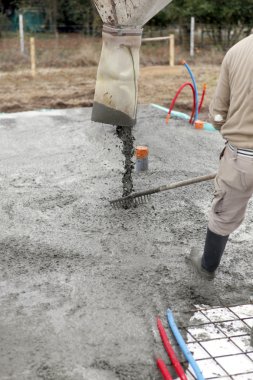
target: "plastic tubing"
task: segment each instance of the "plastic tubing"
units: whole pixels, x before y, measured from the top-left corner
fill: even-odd
[[[197,86],[194,75],[193,74],[188,64],[184,61],[183,63],[186,68],[188,71],[192,80],[195,92],[195,98],[196,102],[195,113],[194,121],[198,120],[198,93]]]
[[[197,378],[197,380],[205,380],[200,369],[189,350],[182,337],[175,323],[172,311],[169,308],[167,311],[167,317],[168,323],[180,347],[185,357],[193,369]]]
[[[161,321],[158,317],[157,319],[157,326],[165,349],[174,367],[176,372],[181,380],[187,380],[187,378],[183,369],[179,361],[178,360],[176,355],[169,341],[168,337]]]
[[[189,121],[189,116],[181,112],[176,111],[172,111],[171,113],[173,117],[174,116],[180,118],[180,119]],[[216,130],[212,124],[205,122],[204,125],[204,130],[211,132],[215,132]],[[169,109],[159,105],[153,103],[149,104],[153,107],[165,112],[168,113]]]
[[[200,112],[202,107],[206,91],[206,89],[207,85],[205,84],[204,83],[203,88],[202,94],[198,109],[198,112]]]
[[[157,358],[156,360],[157,366],[159,369],[164,379],[165,380],[173,380],[173,379],[168,370],[164,362],[161,358]]]
[[[186,86],[190,86],[192,90],[193,96],[193,105],[191,117],[189,121],[191,123],[192,123],[192,119],[195,111],[196,105],[196,99],[194,87],[191,82],[186,82],[182,85],[181,85],[173,99],[170,105],[168,113],[166,119],[166,123],[168,124],[171,114],[172,111],[174,107],[176,101],[178,97],[181,92]]]

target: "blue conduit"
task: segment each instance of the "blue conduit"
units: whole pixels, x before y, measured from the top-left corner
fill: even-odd
[[[171,115],[178,118],[189,121],[190,119],[190,117],[186,114],[181,112],[175,111],[172,110]],[[153,107],[161,110],[166,112],[167,114],[169,110],[169,109],[165,107],[155,104],[151,103],[153,104],[149,104]]]
[[[186,114],[181,112],[175,111],[172,110],[171,115],[177,118],[179,118],[188,121],[190,120],[190,117]],[[204,122],[204,127],[203,129],[207,131],[212,132],[216,131],[216,130],[211,123]],[[155,104],[152,103],[151,106],[167,113],[168,113],[169,109],[165,107]]]
[[[184,65],[187,69],[189,73],[192,80],[195,92],[196,103],[196,107],[194,121],[198,120],[198,109],[199,105],[198,96],[198,91],[196,81],[194,76],[189,66],[185,61],[184,64]]]
[[[172,311],[169,308],[167,311],[167,317],[168,323],[185,357],[191,366],[194,371],[197,378],[197,380],[205,380],[200,369],[197,364],[189,350],[182,337],[175,323]]]
[[[217,131],[211,123],[204,122],[204,129],[207,131],[214,132],[212,131]]]

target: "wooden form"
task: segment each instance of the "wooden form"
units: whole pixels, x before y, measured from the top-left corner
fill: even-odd
[[[172,68],[175,64],[175,39],[174,34],[170,34],[169,36],[160,37],[148,38],[144,38],[143,37],[142,42],[152,42],[159,41],[168,40],[170,41],[169,46],[169,63]]]

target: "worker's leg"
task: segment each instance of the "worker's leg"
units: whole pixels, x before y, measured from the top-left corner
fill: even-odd
[[[215,190],[214,197],[211,208],[206,238],[204,251],[203,255],[196,251],[192,253],[191,260],[200,273],[203,269],[208,278],[208,273],[213,273],[218,267],[227,242],[229,234],[238,228],[243,221],[248,202],[252,195],[253,191],[253,158],[242,157],[233,152],[227,147],[223,156],[220,161],[220,165],[215,182]]]
[[[202,267],[209,272],[214,272],[218,267],[220,263],[223,253],[224,252],[229,235],[225,236],[220,235],[213,232],[208,228],[207,230],[205,244],[204,248],[204,252],[202,256],[201,263]]]
[[[238,228],[243,221],[248,202],[252,195],[253,191],[253,159],[251,158],[238,156],[236,152],[233,152],[227,147],[222,158],[221,158],[218,172],[215,181],[215,190],[209,218],[208,228],[215,233],[222,236],[227,236]]]

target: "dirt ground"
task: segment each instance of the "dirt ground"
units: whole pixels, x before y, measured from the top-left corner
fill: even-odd
[[[165,324],[165,313],[168,306],[173,310],[177,323],[187,325],[195,304],[216,305],[248,304],[252,289],[252,217],[253,203],[250,203],[245,223],[230,237],[225,255],[215,280],[208,284],[198,279],[185,259],[193,245],[202,246],[213,189],[212,181],[155,195],[146,204],[129,210],[111,208],[108,201],[122,194],[123,159],[120,142],[113,127],[90,123],[91,108],[77,108],[66,110],[19,114],[0,114],[0,170],[1,206],[0,221],[1,234],[0,247],[0,380],[157,380],[162,379],[155,366],[154,355],[164,355],[154,320],[159,315]],[[138,116],[138,122],[134,130],[136,145],[147,144],[150,150],[149,171],[141,174],[134,173],[134,187],[136,191],[199,175],[216,172],[218,163],[218,154],[224,144],[218,132],[195,131],[187,124],[173,120],[166,127],[163,113],[148,106],[140,106]],[[148,88],[149,76],[142,71],[142,85]],[[148,102],[162,99],[157,89],[155,100],[150,90]],[[13,80],[11,94],[18,90],[19,83]],[[41,87],[50,93],[49,80]],[[92,92],[94,78],[86,79]],[[27,77],[24,81],[32,86],[36,83]],[[180,77],[183,68],[176,69]],[[63,78],[66,88],[70,82]],[[80,73],[80,84],[85,82]],[[161,90],[164,84],[159,76]],[[172,75],[169,68],[166,75]],[[2,100],[4,90],[1,85]]]
[[[35,78],[33,79],[29,71],[10,72],[8,73],[0,72],[0,112],[15,112],[45,108],[50,109],[54,108],[83,107],[92,105],[95,85],[96,73],[97,67],[84,67],[82,68],[50,69],[39,69]],[[189,75],[184,66],[178,65],[174,67],[164,66],[151,66],[141,68],[139,87],[139,104],[157,103],[162,105],[169,106],[177,90],[184,82],[189,81]],[[194,65],[192,68],[198,84],[199,94],[201,94],[203,84],[207,83],[207,90],[203,110],[206,114],[216,84],[219,72],[219,65]],[[191,99],[192,95],[188,87],[181,94],[177,101],[176,108],[180,110],[187,110],[191,109],[192,103]]]

